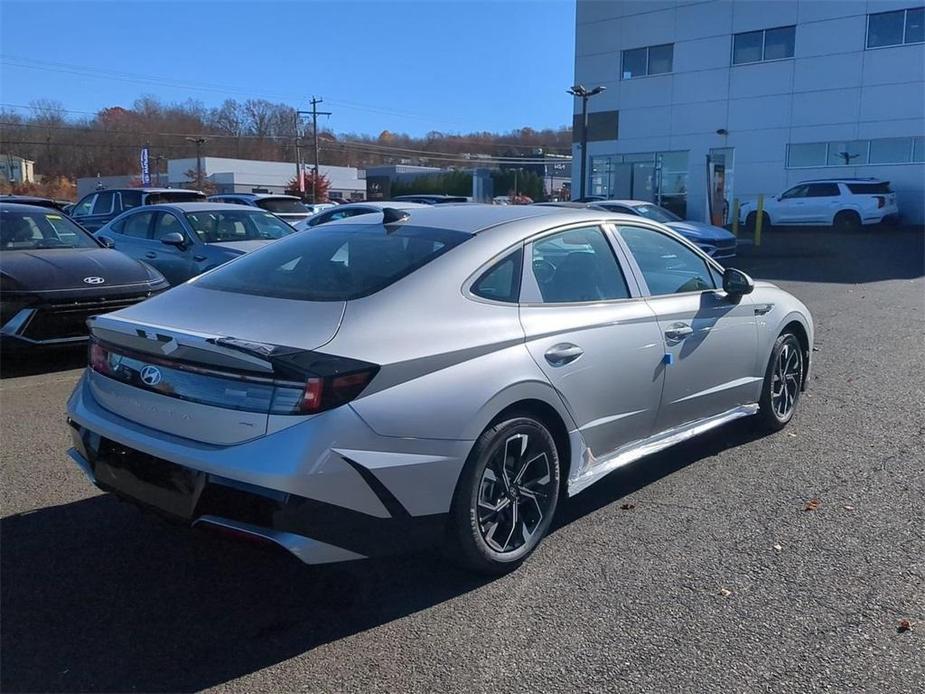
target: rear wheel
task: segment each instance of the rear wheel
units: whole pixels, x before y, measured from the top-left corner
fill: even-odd
[[[559,462],[554,441],[546,426],[530,416],[513,415],[487,429],[478,439],[462,471],[452,503],[445,550],[449,558],[465,568],[488,574],[502,574],[515,569],[534,551],[550,527],[559,495]]]
[[[784,428],[792,418],[799,400],[802,387],[805,367],[802,346],[796,336],[791,333],[783,333],[776,341],[767,366],[761,397],[759,403],[759,411],[756,416],[758,425],[767,431],[778,431]]]
[[[841,211],[834,216],[833,225],[836,231],[847,233],[852,233],[858,231],[862,228],[861,220],[858,214],[852,211]]]

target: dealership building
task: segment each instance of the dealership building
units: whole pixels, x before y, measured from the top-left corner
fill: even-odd
[[[589,88],[603,86],[607,90],[589,99],[587,193],[614,198],[633,198],[659,202],[694,220],[728,221],[733,199],[744,201],[780,193],[801,180],[837,177],[874,177],[891,181],[905,222],[925,223],[925,28],[922,4],[911,0],[699,0],[577,0],[575,82]],[[575,99],[576,143],[580,135],[581,100]],[[575,177],[573,192],[581,187]]]

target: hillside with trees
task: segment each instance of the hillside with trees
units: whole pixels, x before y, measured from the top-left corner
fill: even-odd
[[[195,156],[196,146],[189,138],[206,138],[202,155],[277,161],[295,161],[296,138],[301,136],[303,162],[312,162],[311,125],[298,122],[297,110],[291,106],[259,99],[227,100],[219,107],[208,108],[200,102],[165,103],[151,97],[142,97],[129,108],[114,106],[92,115],[70,112],[57,102],[45,100],[31,103],[28,109],[0,109],[0,152],[35,160],[35,173],[49,180],[139,173],[139,151],[146,142],[150,147],[151,172],[166,170],[166,160]],[[571,142],[571,129],[564,127],[557,130],[518,129],[507,133],[472,132],[460,135],[433,131],[422,137],[384,131],[376,135],[341,133],[325,130],[319,132],[321,164],[364,166],[401,163],[434,166],[461,167],[489,163],[498,158],[535,157],[539,153],[569,154]]]

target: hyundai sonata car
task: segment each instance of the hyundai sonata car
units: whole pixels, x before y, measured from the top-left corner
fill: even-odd
[[[96,236],[126,254],[154,266],[165,276],[171,285],[180,284],[190,278],[270,242],[293,233],[293,227],[266,211],[239,205],[213,202],[190,202],[152,205],[136,208],[124,213],[97,231]]]
[[[0,202],[0,340],[3,350],[28,351],[41,347],[64,346],[88,341],[86,322],[88,316],[127,307],[168,288],[165,278],[153,268],[106,247],[56,209]]]
[[[559,504],[623,465],[744,416],[772,432],[788,425],[808,379],[814,327],[807,308],[789,293],[719,264],[669,228],[641,217],[586,210],[473,205],[384,210],[332,223],[282,239],[137,306],[91,320],[90,364],[67,404],[73,442],[70,456],[98,487],[196,526],[218,527],[280,545],[307,563],[334,562],[439,544],[462,565],[490,574],[511,570],[533,552],[548,530]]]

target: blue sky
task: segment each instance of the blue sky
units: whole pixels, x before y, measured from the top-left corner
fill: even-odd
[[[335,113],[324,125],[338,132],[377,133],[385,129],[419,135],[434,129],[442,132],[505,131],[520,127],[556,127],[570,123],[572,103],[565,91],[572,82],[574,54],[574,0],[424,1],[297,1],[281,2],[190,0],[181,3],[123,0],[119,2],[65,2],[0,0],[0,104],[27,105],[35,99],[55,99],[74,112],[92,112],[110,105],[130,106],[136,98],[146,93],[167,101],[199,100],[211,107],[228,98],[260,97],[304,108],[312,94],[326,99],[323,108]]]

